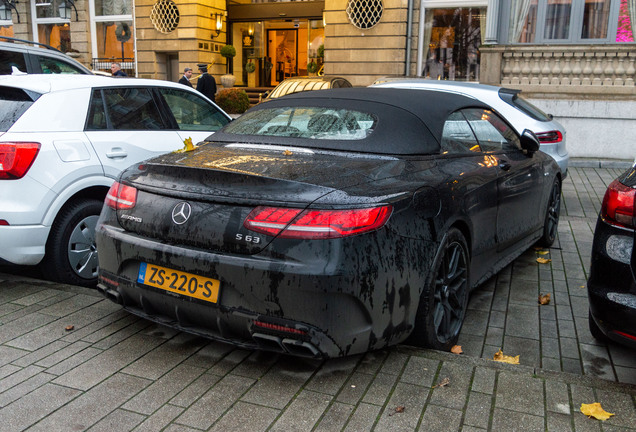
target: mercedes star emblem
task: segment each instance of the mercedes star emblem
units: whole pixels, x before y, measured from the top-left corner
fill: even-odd
[[[186,202],[181,202],[174,207],[172,213],[172,219],[175,224],[180,225],[185,223],[189,218],[191,214],[192,210],[190,204]]]

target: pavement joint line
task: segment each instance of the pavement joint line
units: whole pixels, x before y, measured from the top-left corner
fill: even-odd
[[[612,381],[588,375],[583,375],[559,371],[555,371],[524,365],[513,365],[482,358],[471,357],[438,351],[417,348],[404,345],[396,347],[401,351],[410,353],[410,355],[436,359],[442,362],[446,361],[485,368],[494,369],[499,372],[504,371],[520,374],[531,374],[533,378],[548,379],[563,382],[570,385],[574,384],[589,387],[604,389],[614,389],[631,395],[636,397],[636,385]],[[421,355],[422,351],[425,355]]]

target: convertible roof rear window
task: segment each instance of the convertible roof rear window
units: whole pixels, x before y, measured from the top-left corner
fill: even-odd
[[[314,106],[295,106],[291,107],[276,107],[263,109],[246,113],[237,121],[226,126],[225,132],[230,134],[281,137],[294,137],[323,140],[359,140],[367,138],[374,130],[377,120],[372,114],[362,112],[344,108],[338,109]]]

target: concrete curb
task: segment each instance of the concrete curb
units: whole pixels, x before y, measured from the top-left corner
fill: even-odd
[[[593,158],[571,158],[569,162],[569,167],[576,168],[606,168],[623,169],[627,169],[631,167],[636,161],[625,160],[621,160],[609,159],[605,160]]]

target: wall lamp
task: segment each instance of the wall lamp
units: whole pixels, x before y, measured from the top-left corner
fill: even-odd
[[[71,19],[71,14],[70,10],[71,6],[75,11],[76,19],[76,21],[79,21],[78,17],[78,13],[77,9],[75,5],[75,0],[64,0],[59,6],[58,11],[59,9],[59,12],[60,18],[65,19]]]
[[[222,28],[222,20],[223,14],[219,13],[212,13],[211,16],[213,20],[214,24],[214,29],[211,36],[211,39],[218,37],[221,32]]]
[[[11,10],[14,10],[17,16],[17,23],[20,23],[20,16],[16,6],[17,0],[0,0],[0,5],[4,6],[3,10],[0,13],[0,19],[5,20],[12,20]]]

